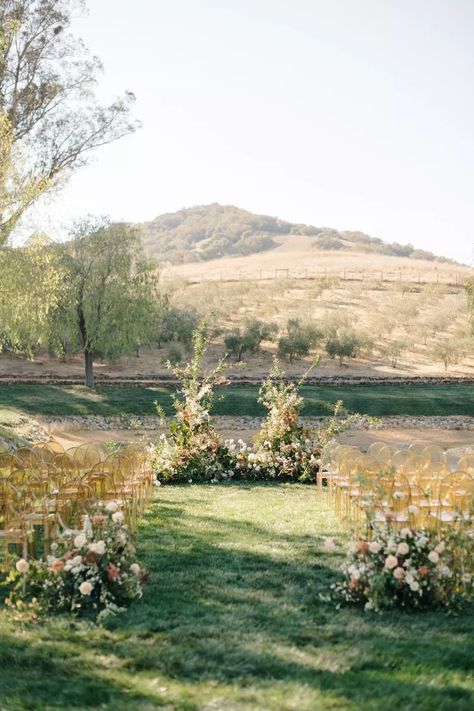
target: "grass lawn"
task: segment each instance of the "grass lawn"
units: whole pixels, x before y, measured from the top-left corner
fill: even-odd
[[[474,610],[456,618],[441,614],[373,614],[351,609],[337,610],[318,601],[318,593],[327,589],[341,560],[338,555],[321,553],[324,536],[343,537],[330,521],[324,498],[318,499],[316,489],[308,485],[235,485],[164,487],[157,490],[157,500],[141,524],[138,553],[153,575],[144,599],[104,629],[65,619],[22,626],[0,613],[0,707],[2,711],[99,708],[117,711],[163,709],[181,711],[221,711],[264,710],[290,711],[411,709],[419,711],[470,711],[474,706]]]
[[[127,414],[140,415],[155,414],[154,400],[160,403],[168,414],[172,414],[170,391],[164,388],[99,386],[94,392],[82,386],[63,386],[17,384],[0,386],[0,424],[9,424],[22,415],[106,415]],[[414,385],[410,386],[365,386],[323,387],[307,386],[300,389],[305,400],[304,416],[328,415],[329,405],[342,398],[348,410],[376,416],[403,415],[474,415],[474,383],[433,386]],[[264,408],[257,403],[258,387],[229,387],[222,390],[223,399],[215,404],[215,415],[258,416],[265,414]]]

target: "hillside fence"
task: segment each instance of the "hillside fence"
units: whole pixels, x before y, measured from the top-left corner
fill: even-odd
[[[276,269],[261,269],[253,271],[241,270],[232,271],[226,270],[207,273],[195,274],[185,278],[188,283],[193,284],[208,282],[270,281],[283,279],[304,280],[327,280],[336,279],[347,282],[370,282],[418,284],[422,285],[431,284],[441,284],[454,287],[461,286],[468,277],[465,272],[447,272],[436,270],[422,272],[413,270],[382,271],[378,270],[361,270],[345,269],[339,270],[323,269],[325,270],[274,268]]]

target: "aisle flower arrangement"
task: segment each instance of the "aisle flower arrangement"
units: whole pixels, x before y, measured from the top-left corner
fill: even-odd
[[[84,530],[51,545],[51,553],[46,560],[26,560],[22,558],[17,561],[7,580],[12,590],[6,602],[13,607],[31,600],[43,611],[49,613],[69,613],[101,620],[124,610],[135,600],[142,596],[143,586],[147,581],[148,573],[137,562],[135,547],[131,541],[128,528],[124,521],[124,516],[117,503],[113,501],[104,504],[97,504],[84,523]]]
[[[207,373],[202,373],[202,361],[207,345],[206,324],[203,320],[194,334],[193,341],[193,358],[184,368],[172,368],[181,385],[173,401],[176,414],[167,434],[162,435],[156,447],[154,466],[159,483],[168,481],[185,482],[219,480],[227,477],[232,470],[236,460],[226,443],[221,440],[210,417],[210,411],[214,402],[215,388],[227,382],[223,375],[224,361],[220,362],[215,369]]]
[[[376,527],[370,539],[359,539],[350,546],[342,571],[343,580],[333,586],[332,597],[338,605],[346,603],[362,605],[367,610],[385,610],[395,608],[409,610],[420,609],[453,608],[472,598],[474,593],[474,580],[473,557],[468,551],[472,549],[472,530],[446,531],[441,538],[434,530],[422,530],[414,531],[409,528],[398,529],[385,525]]]
[[[207,346],[206,323],[202,322],[194,335],[193,357],[185,367],[172,368],[181,385],[173,402],[176,414],[167,434],[162,434],[155,448],[154,466],[158,483],[177,482],[187,483],[208,481],[214,483],[234,478],[259,480],[314,481],[318,471],[322,448],[341,431],[350,427],[358,416],[349,416],[343,411],[342,402],[337,403],[329,420],[317,430],[310,430],[300,425],[299,420],[304,401],[299,392],[299,388],[318,361],[314,362],[298,384],[285,382],[285,374],[275,358],[272,369],[260,388],[259,401],[268,411],[267,417],[255,439],[253,447],[240,440],[223,440],[219,435],[209,413],[214,403],[215,388],[229,383],[223,375],[224,360],[220,361],[216,368],[207,373],[202,371],[202,362]]]

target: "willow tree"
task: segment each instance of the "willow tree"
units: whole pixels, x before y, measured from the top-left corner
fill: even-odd
[[[51,320],[50,348],[58,353],[84,353],[85,382],[88,387],[94,387],[93,361],[97,358],[115,359],[124,355],[132,355],[138,347],[151,342],[155,335],[157,319],[157,268],[155,262],[143,258],[140,236],[137,230],[125,224],[95,223],[89,220],[78,226],[72,240],[58,247],[63,278],[59,299]]]
[[[49,338],[51,316],[55,311],[59,302],[62,277],[59,257],[52,245],[45,237],[39,235],[30,239],[23,248],[3,248],[0,252],[0,352],[5,350],[26,355],[31,358],[39,345],[47,346]]]
[[[129,119],[129,110],[134,98],[129,92],[104,108],[96,101],[94,90],[101,64],[97,58],[90,56],[83,43],[70,32],[72,18],[85,4],[80,0],[0,0],[0,245],[5,244],[24,213],[41,196],[62,186],[76,169],[86,163],[94,150],[131,132],[136,127]]]

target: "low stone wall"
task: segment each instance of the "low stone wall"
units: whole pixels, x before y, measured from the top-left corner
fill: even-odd
[[[44,416],[35,420],[38,426],[53,431],[60,428],[64,431],[83,430],[143,430],[150,431],[166,428],[172,418],[167,418],[163,421],[157,416],[130,417],[118,416],[74,416],[59,418],[52,416]],[[474,430],[474,417],[466,416],[398,416],[394,417],[383,417],[374,422],[367,418],[353,425],[353,429],[394,429],[398,428],[415,429],[433,428],[451,430]],[[252,430],[258,430],[264,420],[264,417],[240,416],[216,416],[214,420],[219,429]],[[328,417],[306,417],[300,419],[306,427],[316,427],[326,421]]]

